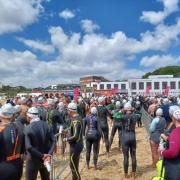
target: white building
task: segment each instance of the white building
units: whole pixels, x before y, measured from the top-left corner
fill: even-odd
[[[174,96],[180,95],[180,78],[174,78],[173,75],[156,75],[154,76],[149,76],[149,78],[147,79],[129,79],[128,81],[118,82],[91,82],[89,86],[96,89],[97,90],[110,90],[114,88],[118,89],[118,92],[122,93],[126,93],[129,95],[133,95],[137,94],[146,95],[144,94],[154,95],[163,94],[168,88],[168,94],[171,95],[176,95]]]

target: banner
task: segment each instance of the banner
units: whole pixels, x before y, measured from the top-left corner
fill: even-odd
[[[149,94],[150,92],[151,87],[149,86],[147,86],[146,89],[146,93]]]
[[[169,94],[169,88],[170,90],[169,86],[166,86],[165,90],[164,91],[164,96],[168,96]]]
[[[77,102],[77,98],[79,94],[79,89],[78,88],[74,88],[74,102]]]
[[[118,89],[116,88],[112,88],[111,92],[112,94],[113,95],[117,93],[118,91]]]

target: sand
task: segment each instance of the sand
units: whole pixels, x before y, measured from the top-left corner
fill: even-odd
[[[91,161],[91,165],[89,170],[86,169],[85,162],[85,151],[81,154],[80,169],[81,179],[84,180],[119,180],[123,179],[124,172],[123,171],[123,155],[120,151],[118,147],[118,136],[116,135],[111,149],[110,156],[109,158],[106,157],[104,144],[102,142],[100,148],[100,152],[98,164],[98,170],[94,170],[93,168],[92,159]],[[137,178],[135,179],[142,180],[149,180],[153,177],[152,176],[156,175],[156,171],[151,166],[152,163],[151,154],[148,137],[148,135],[146,130],[143,126],[142,128],[138,128],[136,129],[137,141]],[[61,180],[71,180],[71,174],[69,166],[63,173],[61,176]],[[131,160],[130,158],[129,173],[130,174],[131,172]],[[131,179],[130,176],[129,179]]]

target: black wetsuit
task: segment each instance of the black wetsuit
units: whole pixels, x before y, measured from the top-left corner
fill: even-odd
[[[70,128],[70,137],[67,138],[68,143],[69,141],[70,147],[70,166],[72,173],[72,180],[80,180],[81,178],[79,172],[79,165],[80,155],[83,149],[83,136],[82,138],[83,130],[83,124],[80,116],[76,116],[78,117],[74,117],[71,123]]]
[[[136,110],[134,113],[135,117],[136,115],[136,120],[138,127],[142,127],[142,119],[141,121],[142,113],[140,111]]]
[[[130,153],[132,161],[132,172],[136,172],[136,138],[135,134],[136,118],[134,115],[135,114],[127,114],[123,116],[122,140],[122,147],[124,158],[124,172],[127,173],[128,173],[129,159],[129,150],[130,152]]]
[[[20,155],[24,153],[24,137],[23,132],[15,123],[11,123],[5,127],[0,129],[0,179],[3,180],[20,180],[22,175],[23,167],[23,162]]]
[[[109,114],[108,110],[107,109],[105,106],[97,106],[98,116],[98,120],[99,118],[100,125],[102,132],[105,143],[106,148],[106,152],[110,153],[109,152],[109,129],[107,117]]]
[[[52,127],[53,133],[54,135],[58,133],[59,132],[58,125],[61,124],[62,124],[60,117],[60,114],[58,110],[57,109],[49,108],[47,112],[48,125],[51,127]]]
[[[26,162],[26,180],[36,180],[37,178],[38,171],[40,171],[41,179],[45,180],[49,180],[49,174],[46,168],[43,163],[43,161],[42,159],[44,154],[50,154],[52,155],[55,145],[55,139],[53,133],[51,129],[46,122],[39,120],[40,121],[35,121],[29,124],[25,129],[25,138],[26,148],[28,155],[28,159]]]
[[[77,111],[79,115],[79,117],[80,115],[82,119],[85,118],[86,114],[85,115],[86,111],[85,113],[86,109],[85,106],[86,108],[86,106],[84,102],[82,102],[78,104],[77,107]]]
[[[40,118],[40,120],[46,121],[47,119],[47,110],[43,107],[41,106],[43,105],[38,105],[37,107],[39,116]]]
[[[84,121],[84,126],[83,133],[86,138],[86,162],[88,166],[90,161],[90,156],[92,147],[93,145],[93,154],[94,166],[98,165],[97,164],[98,157],[99,153],[99,146],[101,135],[101,131],[99,121],[97,118],[97,116],[91,115],[89,115]]]
[[[111,133],[110,142],[110,148],[113,142],[113,140],[117,130],[118,130],[119,142],[119,149],[121,146],[121,137],[122,123],[122,113],[118,112],[120,111],[120,109],[116,109],[113,115],[113,124]]]

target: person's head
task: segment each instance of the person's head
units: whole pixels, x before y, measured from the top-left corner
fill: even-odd
[[[59,102],[58,107],[59,111],[60,111],[64,110],[65,106],[63,102]]]
[[[133,109],[130,103],[129,102],[124,105],[124,110],[126,114],[131,114],[133,110]]]
[[[33,103],[32,99],[28,99],[26,103],[27,107],[30,108],[31,108]]]
[[[163,102],[164,105],[168,105],[169,103],[169,99],[168,98],[164,98],[163,101]]]
[[[116,109],[119,109],[121,107],[121,103],[122,102],[118,101],[116,103]]]
[[[72,102],[68,104],[68,114],[71,118],[72,117],[77,114],[77,104],[73,102]]]
[[[38,109],[36,107],[32,107],[28,109],[27,114],[27,120],[29,124],[33,119],[39,118],[39,116]]]
[[[16,118],[20,115],[21,111],[21,106],[20,105],[16,105],[15,107],[14,105],[14,109],[15,113],[14,111],[15,115],[15,119]]]
[[[172,119],[173,114],[177,109],[178,111],[179,107],[175,105],[174,106],[170,106],[169,111],[170,118]]]
[[[37,101],[38,104],[43,104],[43,98],[44,97],[40,96]]]
[[[2,122],[11,122],[14,118],[15,109],[14,108],[10,103],[3,105],[0,110],[0,118]]]
[[[156,111],[156,116],[158,117],[162,117],[163,113],[163,110],[160,108],[159,107]]]
[[[176,127],[179,126],[180,126],[180,107],[178,110],[174,111],[172,118],[174,123],[175,123]]]
[[[54,100],[55,99],[49,98],[47,100],[48,107],[53,108],[55,103]]]
[[[92,107],[91,110],[91,114],[93,115],[97,115],[97,108],[96,107]]]
[[[102,96],[98,98],[98,102],[100,105],[104,105],[105,103],[105,98]]]
[[[21,97],[20,101],[21,105],[26,105],[27,100],[26,97]]]

